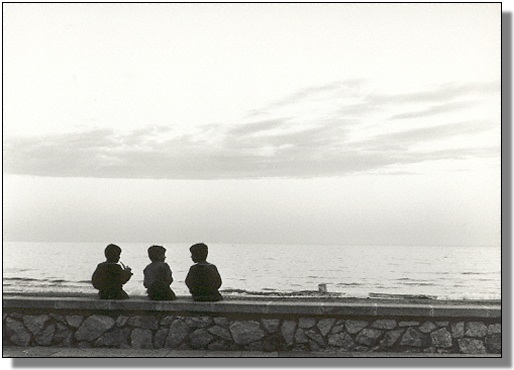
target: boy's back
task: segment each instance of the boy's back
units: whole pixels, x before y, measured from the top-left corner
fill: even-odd
[[[99,290],[99,297],[102,299],[124,299],[129,298],[125,291],[121,288],[130,278],[132,274],[122,269],[121,266],[116,263],[108,262],[101,262],[97,267],[92,277],[92,283],[95,288]]]
[[[171,290],[170,285],[173,281],[171,269],[167,263],[161,261],[157,261],[151,263],[144,268],[144,285],[147,289],[150,299],[157,300],[171,300],[176,299],[175,293]]]
[[[186,283],[195,301],[218,301],[223,299],[218,290],[222,283],[219,273],[216,266],[205,261],[197,263],[191,267],[186,278]]]

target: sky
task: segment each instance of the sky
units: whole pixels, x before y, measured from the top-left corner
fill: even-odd
[[[3,4],[3,226],[4,240],[33,241],[175,242],[370,245],[501,245],[501,4],[82,4]]]

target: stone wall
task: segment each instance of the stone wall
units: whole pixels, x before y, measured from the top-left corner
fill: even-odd
[[[367,303],[347,305],[343,303],[253,302],[232,302],[204,303],[192,302],[108,301],[18,298],[4,299],[3,328],[3,345],[36,346],[196,349],[221,350],[247,350],[270,351],[287,350],[310,351],[330,350],[349,351],[371,351],[480,354],[501,352],[501,307],[447,306],[436,307],[424,304],[387,304]],[[392,312],[384,317],[380,311]],[[428,313],[420,317],[419,312]]]

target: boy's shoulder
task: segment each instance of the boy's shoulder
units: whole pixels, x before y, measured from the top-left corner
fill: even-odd
[[[192,269],[195,268],[209,267],[211,266],[215,267],[215,265],[206,261],[202,261],[204,262],[198,262],[191,266]]]
[[[148,268],[152,267],[157,268],[163,268],[161,267],[169,268],[169,267],[168,263],[161,261],[153,261],[145,267],[145,269]]]

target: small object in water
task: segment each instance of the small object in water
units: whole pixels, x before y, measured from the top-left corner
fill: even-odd
[[[326,283],[320,283],[322,284],[318,284],[318,292],[323,293],[327,293],[327,287]]]

